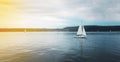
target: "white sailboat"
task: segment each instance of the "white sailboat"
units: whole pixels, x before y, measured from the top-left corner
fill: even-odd
[[[78,29],[77,34],[75,37],[78,38],[86,38],[86,34],[84,26],[81,24]]]

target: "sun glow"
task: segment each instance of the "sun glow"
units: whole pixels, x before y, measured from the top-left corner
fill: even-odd
[[[19,0],[0,0],[0,19],[1,21],[8,20],[12,20],[16,19],[16,14],[17,16],[19,12],[17,11],[20,11],[20,7],[19,9],[20,5],[18,1]]]
[[[22,8],[21,10],[22,7],[21,2],[23,1],[17,0],[0,0],[0,27],[4,27],[2,28],[6,27],[4,26],[8,27],[13,25],[16,24],[17,20],[19,20],[21,17]]]

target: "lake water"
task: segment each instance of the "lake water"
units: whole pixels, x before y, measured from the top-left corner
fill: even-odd
[[[25,33],[5,33],[1,32],[0,35],[0,62],[120,62],[120,32],[101,32],[103,33],[95,32],[91,32],[87,33],[87,39],[78,39],[74,38],[74,37],[76,33],[74,32],[43,32]]]

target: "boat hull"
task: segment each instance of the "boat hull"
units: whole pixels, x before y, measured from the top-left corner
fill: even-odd
[[[78,36],[78,35],[73,38],[86,38],[86,36],[82,35],[84,36]]]

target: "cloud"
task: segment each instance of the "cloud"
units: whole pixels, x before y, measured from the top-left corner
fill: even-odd
[[[42,27],[44,28],[61,27],[73,25],[79,25],[80,21],[78,20],[86,20],[85,22],[86,24],[91,24],[91,20],[94,21],[118,21],[116,22],[120,21],[120,0],[25,0],[21,2],[23,3],[22,4],[21,8],[23,12],[21,13],[23,18],[22,17],[20,21],[16,21],[16,24],[13,26],[20,27]],[[87,22],[88,20],[88,23]]]
[[[26,12],[36,14],[34,13],[41,15],[53,16],[57,17],[55,16],[62,17],[78,17],[88,20],[113,20],[117,21],[115,20],[120,20],[119,15],[120,17],[120,7],[119,9],[120,4],[120,0],[25,0],[27,4],[24,6],[26,6],[25,9]]]
[[[55,28],[59,27],[60,28],[64,27],[67,23],[66,21],[68,20],[63,19],[53,16],[43,16],[34,14],[30,15],[26,15],[25,13],[24,18],[23,20],[22,18],[22,20],[18,22],[16,26],[19,27],[27,27],[32,28],[30,27],[35,28]]]
[[[120,17],[120,7],[119,9],[120,4],[120,0],[73,0],[75,1],[71,0],[66,0],[66,5],[68,8],[69,9],[73,9],[73,13],[75,10],[78,10],[77,14],[75,15],[80,15],[78,16],[83,17],[88,20],[114,20],[114,21],[118,20],[119,21],[120,20],[119,15]],[[83,11],[77,9],[82,9],[80,8],[85,8],[84,11]]]
[[[53,15],[59,12],[60,9],[61,11],[62,7],[61,5],[63,4],[59,2],[62,2],[59,0],[51,1],[53,0],[25,0],[27,1],[23,3],[25,3],[25,11],[28,13],[36,13],[40,15]]]

